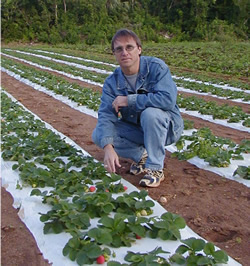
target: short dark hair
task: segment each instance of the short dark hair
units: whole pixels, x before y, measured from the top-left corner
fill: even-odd
[[[131,30],[124,28],[119,30],[118,30],[113,37],[111,43],[111,48],[113,52],[114,50],[114,43],[118,38],[126,36],[127,37],[132,37],[136,43],[138,47],[142,47],[140,38]]]

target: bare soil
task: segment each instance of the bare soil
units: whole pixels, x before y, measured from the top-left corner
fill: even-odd
[[[200,169],[190,163],[171,158],[170,153],[166,152],[164,173],[166,177],[160,187],[148,189],[149,195],[157,202],[162,195],[168,200],[162,206],[167,210],[181,215],[185,219],[188,226],[199,235],[224,250],[233,258],[245,266],[250,265],[250,207],[250,189],[235,181],[229,180],[211,172]],[[92,142],[91,135],[97,121],[96,119],[71,108],[63,103],[18,81],[2,72],[2,87],[36,115],[70,138],[99,161],[103,161],[103,151]],[[32,235],[17,215],[18,210],[12,207],[13,201],[11,195],[2,188],[1,200],[2,204],[1,215],[1,224],[2,258],[1,265],[6,266],[49,265],[40,252]],[[192,117],[196,127],[209,126],[215,135],[228,137],[239,143],[242,139],[250,137],[250,133],[242,132],[217,125]],[[119,170],[118,174],[139,188],[138,183],[142,176],[130,176],[129,171],[130,161],[121,158],[122,166]],[[187,119],[187,114],[182,116]],[[89,87],[89,84],[81,84]],[[97,86],[95,90],[101,90]]]

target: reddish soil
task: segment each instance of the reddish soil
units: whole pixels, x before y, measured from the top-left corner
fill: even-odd
[[[240,183],[226,179],[214,173],[200,169],[185,161],[180,161],[170,157],[170,153],[166,152],[165,167],[164,171],[166,178],[159,188],[148,189],[149,194],[153,199],[158,201],[161,195],[167,198],[167,202],[161,205],[167,210],[179,214],[184,217],[189,227],[202,237],[218,246],[244,266],[250,265],[250,230],[249,226],[250,218],[250,189]],[[47,95],[17,81],[2,72],[2,86],[20,102],[39,117],[67,136],[98,160],[103,161],[103,151],[92,143],[91,134],[96,124],[96,119],[71,108],[63,103]],[[2,261],[1,265],[5,266],[38,265],[49,265],[44,259],[38,248],[32,235],[17,215],[17,211],[12,206],[12,197],[2,188],[2,215],[1,219]],[[250,134],[210,123],[191,117],[197,127],[209,126],[216,135],[229,137],[237,142],[250,137]],[[141,176],[132,176],[128,173],[130,162],[121,158],[122,166],[117,173],[137,187]]]

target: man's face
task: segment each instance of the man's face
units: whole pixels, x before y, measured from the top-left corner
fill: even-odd
[[[124,74],[131,75],[137,73],[139,69],[140,56],[141,52],[141,47],[138,47],[135,41],[132,37],[128,37],[124,36],[117,39],[114,43],[114,53],[115,57],[121,68],[124,73]]]

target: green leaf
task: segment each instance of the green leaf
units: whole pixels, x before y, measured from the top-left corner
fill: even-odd
[[[159,229],[158,236],[159,237],[163,240],[168,240],[172,239],[173,234],[169,231],[161,229],[160,231]]]
[[[141,255],[138,255],[132,252],[128,252],[128,253],[125,257],[124,259],[129,262],[131,262],[138,263],[143,261],[143,257],[142,259]]]
[[[62,252],[64,256],[67,256],[69,253],[71,248],[70,248],[68,244],[67,243],[64,247]]]
[[[95,258],[100,257],[98,256],[102,255],[102,251],[100,247],[99,246],[95,244],[96,245],[92,245],[89,247],[88,248],[87,256],[90,258],[93,258],[91,259]]]
[[[192,244],[192,249],[195,251],[201,251],[203,249],[205,245],[205,241],[201,239],[196,239]]]
[[[108,203],[103,206],[102,207],[102,208],[104,212],[104,213],[109,214],[111,211],[112,213],[113,208],[114,210],[114,205],[110,203]]]
[[[107,264],[107,266],[122,266],[120,265],[125,266],[129,264],[122,264],[118,262],[114,261],[109,261]]]
[[[79,265],[85,265],[90,263],[90,261],[87,255],[86,251],[81,251],[83,250],[79,251],[76,255],[76,261],[78,264]]]
[[[180,229],[181,229],[185,228],[186,224],[185,219],[181,217],[177,217],[174,221],[174,224]]]
[[[145,237],[146,231],[144,227],[140,225],[129,225],[129,227],[131,230],[133,232],[138,235],[142,237]]]
[[[41,196],[42,194],[42,192],[38,189],[33,189],[30,194],[30,196],[36,195],[37,196]]]
[[[178,228],[173,228],[171,231],[171,232],[175,238],[176,239],[180,239],[181,237],[180,232]]]
[[[71,261],[75,261],[76,259],[77,251],[73,249],[70,249],[69,254],[68,255]]]
[[[125,245],[126,247],[125,243],[122,243],[122,240],[120,236],[118,235],[114,235],[112,238],[112,246],[116,247],[120,247]],[[129,244],[128,246],[130,246]]]
[[[18,169],[19,165],[17,164],[13,164],[12,169],[13,170],[14,170]]]
[[[49,220],[50,218],[50,216],[46,214],[42,214],[40,217],[40,221],[42,222],[45,222]]]
[[[215,250],[214,244],[210,242],[208,243],[206,243],[204,249],[205,254],[208,255],[213,255]]]
[[[94,238],[98,243],[103,244],[108,244],[112,243],[113,240],[111,235],[110,232],[110,231],[104,229],[92,228],[94,229],[90,229],[88,232],[89,237]]]
[[[179,265],[185,264],[186,260],[185,257],[184,257],[180,254],[176,253],[170,257],[170,261],[173,262],[177,263]]]
[[[175,252],[181,254],[187,253],[186,252],[190,249],[185,245],[180,245],[176,250]]]
[[[44,234],[46,234],[50,233],[52,227],[51,223],[45,223],[43,230]]]
[[[212,260],[210,258],[206,257],[202,257],[204,256],[200,257],[197,261],[197,265],[211,265]]]
[[[109,228],[113,228],[114,224],[114,220],[111,218],[107,216],[102,217],[99,221],[101,223],[106,227]]]
[[[52,229],[55,234],[58,234],[62,232],[64,228],[61,222],[56,222],[54,223],[53,223],[51,227]]]
[[[218,250],[213,253],[214,258],[217,263],[227,263],[228,261],[228,256],[225,252],[221,250]]]

